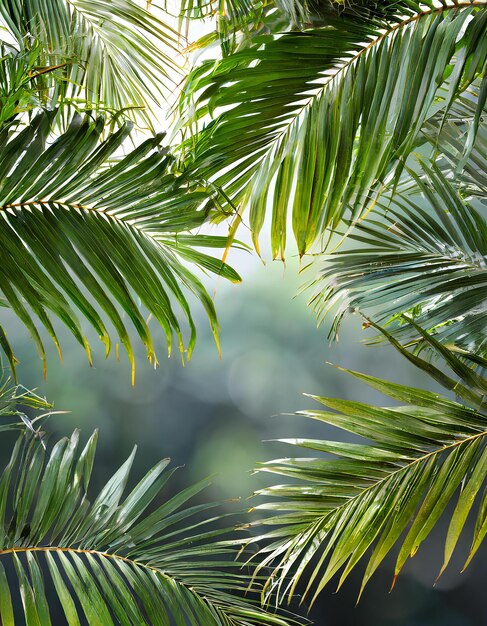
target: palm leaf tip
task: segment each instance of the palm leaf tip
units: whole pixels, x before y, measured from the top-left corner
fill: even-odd
[[[226,239],[192,234],[192,230],[205,221],[212,194],[172,173],[173,158],[160,145],[163,135],[149,139],[114,163],[113,156],[130,133],[130,123],[102,140],[104,120],[75,116],[68,129],[49,144],[54,113],[41,113],[25,128],[8,141],[0,154],[0,214],[5,226],[0,235],[2,246],[2,291],[5,303],[12,308],[30,332],[45,363],[44,344],[32,314],[36,316],[58,348],[59,342],[50,315],[60,318],[91,358],[90,348],[81,326],[81,317],[86,319],[110,352],[114,333],[124,348],[133,367],[135,361],[129,331],[121,313],[125,314],[145,347],[149,361],[156,363],[152,334],[145,316],[137,304],[137,299],[165,332],[170,353],[175,336],[179,350],[190,355],[195,342],[196,330],[187,294],[191,294],[203,305],[215,333],[218,325],[213,302],[200,279],[191,267],[237,282],[241,279],[233,269],[204,251],[206,247],[224,247]],[[3,333],[0,340],[12,364],[15,357]]]
[[[53,623],[52,603],[55,595],[63,610],[66,622],[71,625],[84,620],[91,624],[174,624],[178,626],[247,626],[255,623],[271,626],[290,626],[299,623],[260,608],[258,604],[243,595],[246,585],[238,563],[233,563],[235,542],[227,540],[228,530],[213,528],[215,504],[190,503],[209,483],[205,480],[161,501],[161,491],[175,470],[168,469],[169,459],[163,459],[144,476],[128,495],[124,495],[135,451],[112,477],[91,503],[88,492],[94,461],[97,438],[96,431],[83,448],[79,448],[79,434],[76,430],[72,435],[57,442],[47,451],[36,438],[24,431],[14,448],[11,459],[0,478],[0,617],[3,623],[15,623],[22,613],[27,622],[46,625]],[[18,615],[11,595],[16,586],[20,591],[22,609]],[[10,560],[14,568],[5,567]]]
[[[471,366],[424,333],[425,339],[463,381],[457,382],[424,359],[415,356],[412,362],[447,388],[457,391],[464,402],[454,401],[439,394],[394,383],[355,372],[348,372],[401,405],[388,408],[372,406],[361,402],[313,396],[326,409],[301,412],[305,416],[342,429],[367,441],[363,443],[301,439],[283,440],[296,448],[332,455],[332,460],[321,457],[279,459],[262,465],[260,470],[295,480],[293,484],[274,485],[259,491],[266,501],[256,507],[265,513],[271,511],[273,515],[255,523],[271,526],[258,538],[269,543],[261,552],[260,561],[267,566],[276,566],[277,576],[268,582],[267,595],[292,596],[298,588],[304,590],[304,598],[311,597],[311,604],[331,579],[338,575],[338,588],[342,585],[352,570],[364,559],[366,564],[360,593],[387,555],[398,545],[394,581],[409,557],[413,557],[450,505],[451,509],[440,576],[449,563],[470,515],[475,517],[471,546],[466,561],[467,566],[480,547],[487,531],[485,486],[487,481],[487,413],[483,399],[487,381]],[[406,350],[399,344],[394,344],[401,351]]]
[[[52,413],[53,405],[41,396],[19,384],[15,383],[2,371],[0,375],[0,419],[3,421],[0,425],[0,431],[5,431],[15,429],[24,429],[27,427],[32,433],[36,433],[35,424]]]

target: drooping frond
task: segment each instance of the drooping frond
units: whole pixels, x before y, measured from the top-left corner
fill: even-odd
[[[155,351],[146,315],[137,304],[137,298],[166,333],[169,350],[175,333],[179,349],[191,355],[195,339],[195,329],[186,293],[191,293],[203,304],[215,333],[217,324],[213,303],[201,282],[186,266],[184,261],[238,283],[239,276],[224,263],[200,251],[200,247],[225,247],[225,238],[192,235],[188,231],[204,222],[211,198],[202,190],[174,177],[169,170],[172,158],[161,145],[162,135],[148,140],[117,161],[110,163],[110,158],[120,146],[130,129],[128,124],[100,143],[105,121],[75,116],[65,133],[48,145],[52,115],[41,113],[23,131],[9,139],[4,134],[0,148],[0,238],[1,246],[0,281],[3,298],[29,330],[45,363],[45,350],[35,319],[43,325],[58,347],[58,339],[50,315],[60,318],[89,354],[89,347],[80,324],[80,314],[94,327],[109,353],[111,345],[111,333],[102,317],[109,321],[133,364],[134,360],[127,325],[121,315],[122,310],[145,346],[149,360],[155,361]],[[190,333],[188,341],[184,339],[181,315],[186,319]]]
[[[326,26],[330,20],[334,20],[337,16],[365,21],[380,20],[393,20],[402,14],[408,14],[413,5],[406,0],[399,0],[392,2],[373,3],[368,0],[337,1],[327,0],[310,1],[294,0],[183,0],[180,4],[180,26],[185,20],[189,26],[191,21],[202,19],[213,19],[216,27],[215,32],[205,34],[202,38],[191,44],[192,48],[207,48],[219,38],[222,45],[222,51],[224,56],[248,46],[257,35],[266,33],[281,34],[294,30],[302,30],[312,27]]]
[[[59,65],[58,74],[54,77],[49,73],[39,73],[36,83],[44,102],[53,107],[63,98],[76,102],[82,108],[120,110],[143,108],[150,104],[158,104],[174,89],[178,67],[177,33],[136,0],[13,0],[0,3],[0,16],[16,38],[19,51],[38,46],[37,64],[40,70]]]
[[[284,458],[261,464],[259,470],[295,480],[292,484],[277,484],[258,492],[267,500],[256,508],[270,516],[255,524],[269,526],[263,537],[271,543],[261,552],[261,563],[275,568],[265,591],[267,597],[275,594],[290,597],[307,582],[303,598],[311,596],[312,600],[337,573],[339,587],[359,562],[366,561],[362,589],[387,555],[398,545],[395,578],[409,557],[413,556],[434,527],[448,505],[453,505],[445,545],[443,569],[447,566],[470,513],[477,517],[466,566],[473,557],[487,533],[487,504],[485,488],[487,477],[487,408],[485,404],[487,380],[422,330],[425,339],[454,373],[454,377],[406,350],[388,334],[388,339],[406,358],[447,389],[457,394],[459,402],[441,395],[347,370],[354,378],[369,385],[401,405],[383,408],[359,402],[316,396],[311,396],[329,410],[302,411],[301,415],[335,426],[366,440],[362,443],[298,439],[281,440],[297,448],[329,454],[336,458]]]
[[[330,309],[335,317],[330,334],[335,334],[344,315],[356,311],[371,316],[378,324],[391,322],[397,336],[407,340],[418,340],[418,334],[400,315],[407,312],[421,326],[432,330],[440,341],[486,356],[487,344],[487,221],[475,203],[462,198],[463,193],[442,173],[437,165],[429,166],[423,164],[423,176],[411,171],[404,182],[405,193],[398,187],[389,198],[385,195],[372,216],[356,226],[348,236],[353,245],[328,257],[314,286],[316,292],[311,301],[320,322]],[[462,177],[461,189],[474,186],[465,173]]]
[[[79,434],[76,430],[71,437],[59,440],[48,453],[35,436],[23,434],[15,445],[10,461],[0,478],[0,617],[3,624],[25,623],[41,626],[61,623],[51,608],[56,601],[61,605],[66,623],[72,626],[87,623],[94,626],[124,625],[187,626],[289,626],[296,623],[262,609],[249,597],[245,599],[246,578],[232,559],[236,551],[225,530],[215,530],[216,504],[199,504],[189,502],[209,484],[206,480],[162,500],[161,492],[174,471],[167,468],[170,459],[163,459],[144,476],[128,495],[124,495],[135,451],[106,484],[92,502],[89,498],[88,491],[93,466],[97,436],[96,431],[83,449],[78,450]],[[19,591],[23,609],[17,614],[13,607]]]
[[[249,207],[249,219],[255,245],[269,209],[272,215],[271,240],[273,257],[284,255],[289,210],[292,214],[292,226],[300,254],[304,254],[327,227],[335,228],[350,208],[353,220],[358,217],[382,189],[382,185],[398,174],[427,119],[439,110],[447,111],[456,95],[485,71],[487,11],[483,2],[466,2],[380,3],[384,13],[368,20],[344,15],[328,15],[325,26],[256,39],[251,46],[217,62],[208,61],[195,69],[188,80],[182,106],[187,115],[189,128],[206,124],[183,144],[187,170],[197,178],[209,180],[226,195],[228,214]]]

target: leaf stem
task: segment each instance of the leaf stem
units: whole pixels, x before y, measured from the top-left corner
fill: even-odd
[[[15,553],[42,552],[60,552],[90,555],[122,561],[131,565],[145,568],[160,574],[166,577],[171,578],[159,568],[117,554],[104,552],[97,550],[66,547],[46,546],[34,546],[32,547],[16,547],[0,550],[0,557],[6,555],[11,555]]]
[[[381,479],[369,486],[365,488],[358,494],[352,497],[343,504],[334,509],[333,514],[348,506],[353,501],[361,497],[366,493],[392,479],[392,477],[401,472],[409,469],[417,463],[424,461],[433,456],[455,447],[476,439],[487,436],[487,431],[483,431],[474,435],[473,435],[423,455],[415,459],[396,470],[392,472],[386,477]],[[322,520],[329,518],[329,512],[327,516],[322,518]]]

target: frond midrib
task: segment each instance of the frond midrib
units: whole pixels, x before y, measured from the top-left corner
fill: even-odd
[[[136,219],[123,219],[112,213],[106,209],[99,209],[95,207],[83,205],[78,203],[71,203],[55,199],[49,199],[43,200],[41,199],[15,203],[11,203],[0,206],[0,214],[3,212],[8,212],[9,209],[35,207],[37,208],[45,205],[54,204],[72,210],[76,210],[90,212],[107,217],[123,225],[132,227],[152,239],[154,238],[146,232],[144,228],[138,225]]]
[[[108,553],[100,550],[90,549],[86,549],[62,546],[24,546],[22,547],[13,547],[0,550],[0,557],[10,555],[21,553],[39,552],[43,553],[50,552],[60,552],[84,555],[90,555],[108,559],[122,561],[134,567],[141,567],[152,571],[171,579],[175,579],[161,569],[161,568],[114,553]],[[178,583],[183,584],[180,580]]]
[[[450,5],[445,5],[424,10],[402,21],[395,24],[386,30],[357,52],[352,58],[340,65],[317,93],[323,92],[326,88],[339,74],[347,69],[356,62],[359,58],[377,45],[383,40],[398,30],[404,28],[410,24],[430,15],[439,14],[452,10],[459,10],[471,7],[487,7],[487,0],[462,0]],[[311,96],[303,106],[298,115],[312,102],[315,96]]]
[[[356,61],[386,38],[395,32],[429,15],[438,14],[453,10],[459,10],[471,7],[487,7],[487,0],[462,0],[454,4],[427,9],[410,17],[403,21],[395,24],[386,30],[361,49],[350,59],[344,62],[337,68],[335,72],[329,75],[327,80],[308,97],[289,122],[282,127],[275,135],[269,143],[269,147],[265,154],[269,154],[273,147],[279,144],[283,138],[298,121],[304,111],[311,107],[316,100],[339,75],[353,65]],[[259,160],[258,168],[262,163],[264,157]]]
[[[432,451],[414,459],[410,462],[395,470],[383,478],[376,481],[371,485],[363,489],[356,495],[351,497],[343,504],[327,512],[325,515],[321,516],[318,522],[313,522],[313,526],[325,522],[333,515],[339,514],[340,511],[345,509],[358,499],[363,497],[365,493],[367,493],[383,485],[389,481],[395,476],[400,473],[408,470],[415,465],[422,462],[434,456],[461,445],[467,442],[482,438],[487,436],[487,430],[485,430],[460,440],[448,445]]]

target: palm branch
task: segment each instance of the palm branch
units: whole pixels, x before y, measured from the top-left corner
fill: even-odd
[[[204,189],[170,173],[172,158],[161,145],[163,134],[147,140],[130,152],[114,161],[114,155],[130,131],[129,123],[101,142],[104,120],[75,116],[66,132],[54,140],[50,133],[54,113],[40,113],[24,130],[10,137],[4,132],[0,149],[0,213],[2,218],[0,275],[3,304],[10,306],[30,332],[46,367],[45,349],[37,324],[43,325],[59,350],[59,342],[51,319],[52,315],[61,319],[90,356],[90,348],[81,326],[80,317],[84,317],[95,330],[109,353],[113,334],[122,344],[133,367],[134,359],[127,323],[120,314],[121,308],[146,348],[149,361],[156,363],[150,324],[136,303],[136,297],[166,333],[170,353],[174,334],[180,350],[191,355],[195,339],[195,327],[185,291],[195,296],[205,308],[216,337],[217,323],[213,302],[199,278],[186,266],[186,262],[234,281],[240,281],[236,272],[220,261],[201,251],[201,247],[225,247],[226,238],[187,233],[203,223],[212,200]],[[13,362],[13,354],[2,332],[2,343]],[[182,317],[186,319],[189,335],[186,341]],[[109,321],[113,330],[109,330],[103,316]]]
[[[158,105],[175,86],[177,71],[178,35],[172,28],[134,0],[13,0],[0,3],[0,17],[8,29],[8,35],[14,34],[19,50],[38,48],[36,83],[44,102],[51,107],[62,101],[68,100],[84,109],[108,109],[114,111],[143,109],[149,104]],[[55,76],[42,70],[56,66],[59,70]],[[151,118],[142,112],[146,123]]]
[[[242,211],[249,206],[249,220],[255,246],[269,209],[271,213],[271,244],[273,257],[284,255],[289,210],[292,214],[292,227],[301,256],[327,228],[335,228],[346,213],[356,220],[375,199],[384,184],[398,176],[426,121],[439,110],[448,111],[458,94],[485,71],[487,52],[485,30],[487,15],[483,2],[417,3],[413,2],[384,2],[369,18],[330,13],[319,27],[256,38],[253,44],[217,62],[207,61],[193,71],[188,79],[181,106],[192,134],[183,144],[186,169],[194,177],[207,180],[224,193],[228,215],[237,212],[236,222],[242,219]]]
[[[382,331],[393,345],[413,364],[458,397],[457,401],[436,393],[391,382],[349,370],[342,370],[402,405],[383,408],[357,402],[326,397],[310,396],[330,411],[317,410],[301,411],[300,415],[337,427],[364,439],[364,443],[300,439],[279,440],[301,449],[330,454],[335,458],[283,458],[261,464],[259,471],[295,480],[292,484],[276,484],[258,492],[266,501],[255,508],[264,514],[264,519],[255,523],[259,529],[263,523],[268,528],[256,539],[270,542],[261,554],[261,564],[275,567],[264,594],[291,597],[306,577],[303,600],[311,596],[312,602],[333,576],[340,572],[338,583],[339,588],[353,569],[365,558],[366,566],[361,591],[383,560],[397,544],[398,550],[394,581],[409,557],[413,556],[449,506],[450,521],[445,543],[442,572],[448,564],[470,513],[475,516],[475,526],[465,567],[469,564],[487,533],[487,497],[484,489],[487,476],[487,412],[485,402],[487,382],[477,371],[418,327],[424,339],[453,372],[454,376],[409,352],[386,331]]]
[[[238,564],[232,562],[235,549],[226,529],[215,530],[213,522],[221,516],[215,510],[216,504],[200,504],[191,502],[208,484],[207,479],[170,497],[162,498],[161,492],[175,470],[167,468],[170,459],[163,459],[146,474],[127,496],[123,496],[136,450],[105,485],[93,501],[89,500],[88,491],[94,461],[97,436],[96,431],[81,451],[79,447],[79,434],[76,430],[70,438],[60,439],[48,452],[36,436],[25,433],[18,439],[9,462],[0,478],[0,617],[3,624],[25,623],[37,626],[48,626],[59,622],[51,610],[56,601],[61,605],[66,623],[72,626],[87,622],[94,626],[150,624],[156,626],[252,626],[256,625],[284,626],[298,623],[262,609],[249,597],[245,599],[246,579]],[[19,591],[22,604],[19,612],[13,608]]]
[[[330,335],[337,333],[341,320],[347,311],[360,311],[380,323],[390,323],[397,336],[409,341],[422,339],[400,315],[406,312],[414,318],[417,324],[434,332],[436,338],[446,344],[485,356],[487,352],[485,330],[487,323],[487,223],[475,200],[464,198],[465,190],[477,186],[478,182],[464,174],[459,181],[448,179],[438,164],[428,165],[422,162],[422,174],[410,170],[402,185],[378,203],[374,215],[356,226],[348,236],[353,245],[328,256],[318,278],[313,282],[316,292],[311,300],[320,322],[329,310],[336,311]]]

